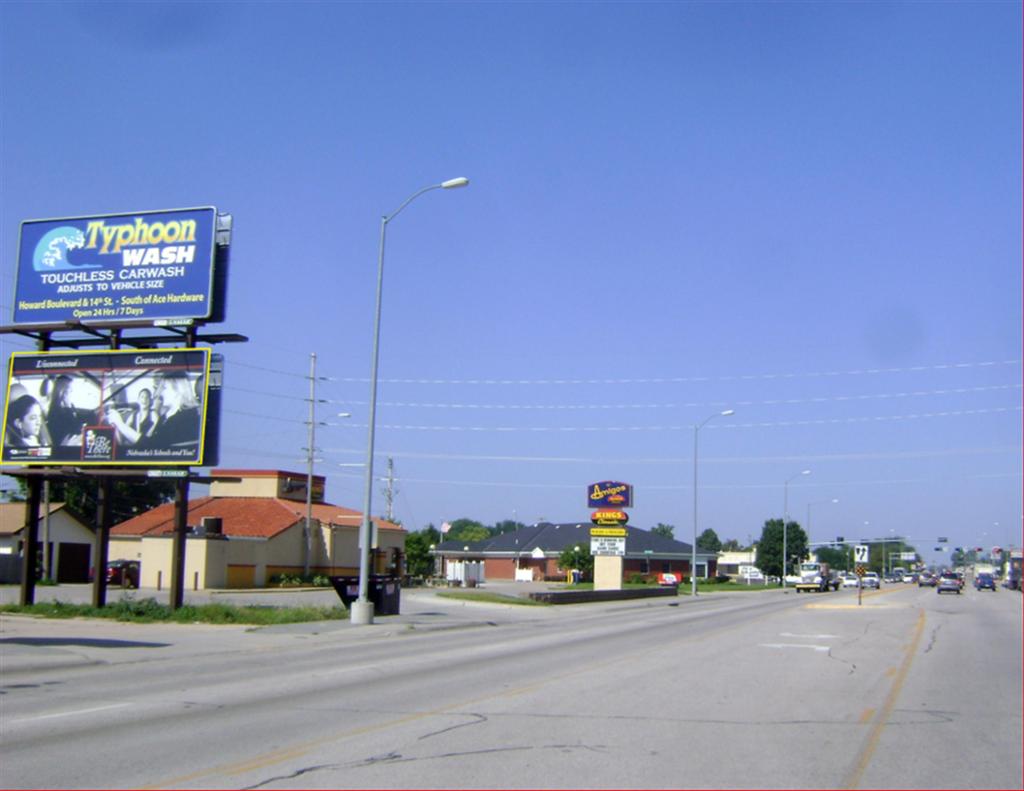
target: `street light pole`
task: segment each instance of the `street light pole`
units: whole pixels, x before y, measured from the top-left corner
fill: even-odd
[[[786,570],[788,546],[787,524],[788,518],[788,486],[791,481],[802,475],[809,475],[812,471],[808,469],[800,472],[785,481],[784,488],[784,505],[783,528],[782,578],[782,587],[786,589]]]
[[[691,549],[691,566],[690,570],[691,582],[691,596],[697,596],[696,555],[698,515],[698,496],[697,492],[698,472],[698,431],[708,422],[718,416],[729,416],[734,414],[734,410],[730,409],[709,416],[702,423],[694,425],[693,490],[693,541]]]
[[[468,178],[460,177],[420,189],[404,201],[393,213],[381,217],[377,282],[371,368],[368,422],[368,432],[363,510],[359,533],[359,575],[358,598],[351,606],[350,621],[355,625],[367,625],[373,623],[373,604],[367,598],[368,585],[373,475],[373,460],[374,450],[381,314],[385,245],[387,225],[412,201],[426,192],[436,189],[449,189],[467,186],[469,182]]]

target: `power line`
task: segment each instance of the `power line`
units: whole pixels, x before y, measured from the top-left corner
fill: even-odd
[[[692,424],[672,425],[625,426],[557,426],[553,427],[537,426],[466,426],[378,424],[378,429],[398,431],[440,431],[482,433],[488,432],[509,433],[615,433],[685,431],[693,431]],[[899,415],[812,419],[785,421],[774,421],[739,423],[723,423],[706,427],[717,430],[806,426],[836,425],[927,419],[943,417],[957,417],[1020,412],[1022,406],[966,410],[957,410]],[[365,424],[352,424],[352,428],[368,428]]]
[[[828,396],[818,397],[756,400],[733,400],[711,403],[705,402],[609,404],[554,404],[550,405],[522,404],[476,404],[405,402],[379,402],[380,406],[401,408],[491,410],[556,411],[638,409],[673,409],[721,406],[764,406],[873,400],[989,392],[1023,388],[1020,383],[874,394]],[[345,400],[337,403],[358,406],[367,405],[365,401]]]
[[[845,461],[867,461],[885,459],[908,459],[1001,454],[1020,454],[1022,447],[1017,445],[977,448],[947,449],[928,451],[905,451],[870,453],[808,454],[777,456],[746,456],[710,457],[701,460],[708,463],[748,464],[755,463]],[[468,461],[489,461],[535,463],[630,464],[685,464],[693,462],[691,457],[654,457],[624,458],[486,455],[403,452],[398,451],[381,451],[380,455],[409,459]],[[325,448],[324,453],[354,454],[363,453],[360,449]]]
[[[528,385],[532,386],[551,385],[634,384],[667,384],[779,379],[819,378],[933,371],[1020,365],[1021,360],[1010,360],[975,362],[944,363],[925,366],[861,369],[833,371],[746,374],[711,376],[628,378],[561,379],[462,379],[406,378],[380,379],[380,383],[399,384],[461,385]],[[362,377],[339,377],[337,381],[351,383],[366,383],[370,379]]]

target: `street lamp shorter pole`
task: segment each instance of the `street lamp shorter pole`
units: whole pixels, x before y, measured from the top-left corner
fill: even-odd
[[[698,447],[698,430],[715,417],[722,416],[730,416],[734,414],[734,410],[728,409],[707,418],[701,423],[694,426],[694,449],[693,478],[693,541],[691,549],[691,595],[695,597],[699,594],[697,592],[696,561],[697,527],[698,522],[697,515],[697,505],[698,497],[697,493]]]
[[[787,541],[788,537],[787,533],[788,509],[788,486],[791,481],[802,475],[808,475],[812,471],[808,469],[800,472],[785,481],[784,488],[784,505],[783,528],[782,578],[782,587],[786,589],[786,576],[787,554],[788,550]]]

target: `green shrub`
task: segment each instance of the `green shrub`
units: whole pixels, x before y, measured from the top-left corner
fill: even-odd
[[[284,573],[272,575],[269,579],[268,585],[274,587],[301,587],[305,586],[322,587],[329,587],[331,583],[329,577],[323,574],[311,574],[307,575],[297,574]]]

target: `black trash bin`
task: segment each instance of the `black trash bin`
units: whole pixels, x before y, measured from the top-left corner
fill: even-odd
[[[391,575],[370,575],[367,587],[367,596],[374,606],[375,615],[395,615],[400,614],[400,594],[401,588],[399,578]],[[333,576],[329,578],[336,592],[346,608],[351,609],[351,604],[358,599],[359,587],[359,576]]]
[[[358,599],[359,580],[359,576],[333,576],[329,578],[336,592],[346,608],[351,609],[351,604]]]
[[[376,615],[400,615],[400,596],[401,590],[400,577],[388,575],[371,575],[369,596],[374,605]]]

